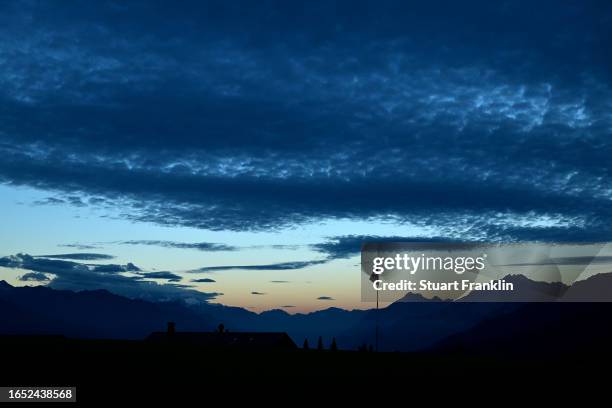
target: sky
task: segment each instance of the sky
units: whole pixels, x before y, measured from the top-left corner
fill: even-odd
[[[596,242],[612,238],[612,57],[612,6],[606,1],[326,2],[180,2],[152,1],[48,2],[24,1],[0,3],[0,278],[16,285],[40,285],[73,290],[104,288],[123,295],[158,300],[181,298],[194,302],[215,302],[259,311],[280,308],[291,313],[338,307],[350,309],[372,307],[360,301],[359,250],[363,240],[422,240]]]

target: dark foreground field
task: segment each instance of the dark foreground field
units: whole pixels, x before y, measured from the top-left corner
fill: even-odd
[[[365,384],[369,381],[392,379],[407,381],[414,379],[424,380],[441,376],[457,381],[469,381],[475,384],[495,378],[536,378],[540,381],[553,378],[566,378],[596,372],[598,368],[607,367],[612,360],[610,354],[595,354],[589,350],[540,358],[534,355],[506,356],[501,351],[495,355],[468,354],[457,351],[450,353],[389,353],[303,350],[267,352],[237,352],[217,350],[204,350],[195,346],[159,344],[136,341],[71,340],[60,338],[44,338],[5,337],[0,341],[3,352],[0,384],[18,386],[77,386],[79,401],[120,399],[125,396],[167,397],[178,390],[182,393],[208,391],[220,384],[235,386],[265,384],[290,384],[310,387],[314,384],[335,383],[344,380],[353,380],[353,384]]]

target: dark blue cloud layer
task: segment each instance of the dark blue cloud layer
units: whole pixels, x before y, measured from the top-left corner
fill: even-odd
[[[84,290],[105,289],[113,293],[132,298],[140,298],[155,301],[172,301],[179,300],[189,302],[205,302],[220,295],[219,293],[206,293],[193,290],[178,284],[160,284],[143,280],[144,278],[167,279],[172,282],[180,281],[180,276],[165,272],[155,272],[143,273],[134,265],[130,263],[126,265],[88,265],[71,261],[39,258],[26,254],[18,254],[12,256],[0,257],[0,267],[15,269],[22,269],[32,271],[21,276],[21,280],[28,280],[46,281],[50,279],[47,274],[54,275],[47,285],[55,289]],[[125,272],[139,273],[135,276],[128,276],[121,274]]]
[[[135,245],[140,245],[157,246],[169,248],[188,249],[192,249],[211,252],[216,251],[233,251],[238,250],[238,248],[230,245],[216,243],[202,242],[191,243],[159,240],[131,240],[129,241],[121,241],[120,244]]]
[[[29,272],[20,276],[18,280],[27,282],[31,281],[40,282],[45,282],[50,280],[50,279],[46,274],[38,272]]]
[[[246,265],[232,265],[210,266],[204,267],[191,271],[192,273],[205,272],[215,272],[231,270],[294,270],[306,268],[311,266],[323,264],[329,261],[327,258],[323,260],[303,261],[284,262],[280,263],[268,264]]]
[[[170,282],[177,282],[181,281],[182,277],[178,275],[167,271],[160,271],[158,272],[152,272],[142,273],[141,276],[148,279],[160,279],[167,280]]]
[[[98,246],[90,244],[87,244],[75,243],[73,244],[63,244],[57,245],[60,247],[75,248],[81,250],[96,249],[100,248]]]
[[[612,168],[608,157],[612,147],[612,57],[612,5],[605,2],[445,2],[434,1],[419,5],[406,3],[316,2],[298,8],[285,2],[229,6],[222,2],[191,3],[179,8],[165,2],[134,2],[122,7],[106,3],[63,6],[34,3],[1,6],[0,25],[4,28],[0,72],[0,182],[50,190],[50,197],[38,203],[120,209],[126,219],[220,230],[255,230],[276,229],[327,218],[360,219],[389,219],[437,227],[441,236],[487,239],[611,240],[612,236]]]
[[[373,242],[381,243],[408,242],[413,244],[422,243],[426,245],[433,243],[444,243],[451,244],[453,241],[447,238],[441,237],[412,237],[390,236],[362,235],[349,235],[345,236],[330,237],[327,241],[320,243],[311,245],[311,248],[316,251],[327,255],[329,260],[348,258],[356,256],[360,253],[364,243]]]
[[[191,282],[198,283],[213,283],[217,282],[213,279],[209,278],[201,278],[197,279],[192,279]]]
[[[82,260],[107,260],[112,259],[115,257],[107,254],[89,253],[71,253],[67,254],[63,254],[43,255],[38,255],[35,257],[54,259]]]

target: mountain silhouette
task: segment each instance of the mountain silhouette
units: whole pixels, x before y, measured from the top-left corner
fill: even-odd
[[[540,355],[566,353],[607,348],[612,338],[612,303],[578,303],[553,302],[545,303],[514,304],[521,306],[512,312],[490,319],[486,319],[466,331],[452,335],[432,346],[433,350],[469,352],[474,353],[496,354],[500,353],[525,355],[532,354]]]
[[[203,316],[175,303],[154,303],[138,300],[134,300],[113,294],[105,290],[86,291],[76,292],[53,289],[41,286],[31,287],[13,287],[4,281],[0,281],[0,334],[47,334],[83,338],[127,338],[140,339],[165,325],[168,320],[180,322],[181,326],[195,330],[209,330],[215,326]]]
[[[337,336],[339,344],[352,344],[351,339],[361,339],[362,343],[375,344],[375,325],[378,320],[379,332],[379,349],[383,351],[417,351],[426,349],[435,343],[453,334],[465,331],[486,319],[495,317],[509,312],[515,309],[516,305],[508,303],[489,303],[445,302],[397,302],[383,309],[366,311],[360,321],[350,329]]]
[[[506,280],[515,284],[517,299],[534,301],[535,303],[511,302],[488,302],[487,292],[474,292],[459,301],[421,300],[419,295],[411,294],[381,310],[345,310],[334,307],[309,313],[289,314],[281,310],[271,310],[259,314],[240,308],[207,303],[193,305],[177,302],[153,302],[130,299],[101,290],[75,292],[44,287],[14,287],[0,280],[0,334],[18,334],[61,335],[78,338],[110,338],[143,339],[152,332],[162,330],[168,321],[174,321],[183,331],[212,331],[220,322],[233,331],[256,332],[287,332],[296,344],[302,344],[306,338],[310,344],[315,344],[320,336],[327,341],[335,338],[340,349],[355,349],[363,344],[375,344],[375,326],[379,328],[379,349],[383,351],[420,351],[434,348],[452,349],[469,343],[474,348],[489,341],[502,343],[509,339],[528,338],[543,327],[558,328],[569,323],[568,330],[577,327],[585,327],[586,333],[601,333],[596,324],[608,324],[610,304],[581,305],[578,301],[591,298],[605,301],[612,283],[612,272],[574,283],[571,287],[558,283],[535,282],[523,276],[507,276]],[[560,296],[557,302],[540,302]],[[498,293],[488,293],[497,299]]]
[[[563,295],[568,288],[568,286],[560,282],[544,282],[532,280],[523,275],[508,275],[502,279],[513,284],[513,291],[472,291],[459,301],[469,301],[473,302],[477,301],[514,302],[547,302],[556,300]]]
[[[561,297],[560,300],[566,302],[608,302],[612,300],[612,273],[602,273],[590,277],[584,280],[574,282]]]
[[[177,302],[154,302],[130,299],[101,290],[75,292],[66,290],[57,290],[42,286],[30,287],[14,287],[0,280],[0,335],[13,334],[60,335],[78,338],[119,338],[140,339],[165,327],[168,321],[174,321],[183,331],[211,331],[221,322],[234,331],[287,331],[295,340],[319,336],[330,337],[339,331],[347,329],[357,322],[363,311],[352,312],[336,308],[305,314],[290,315],[282,310],[274,310],[257,314],[241,308],[212,304],[190,305]]]
[[[427,298],[424,296],[418,293],[414,293],[410,292],[411,293],[408,293],[400,299],[395,302],[437,302],[443,300],[436,296],[435,296],[431,298]]]

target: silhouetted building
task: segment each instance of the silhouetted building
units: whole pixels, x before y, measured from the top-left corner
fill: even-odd
[[[297,346],[289,336],[283,332],[228,332],[221,324],[216,332],[177,332],[173,323],[169,323],[167,332],[155,332],[150,334],[146,340],[152,342],[167,343],[181,345],[200,346],[204,348],[242,350],[296,350]]]

